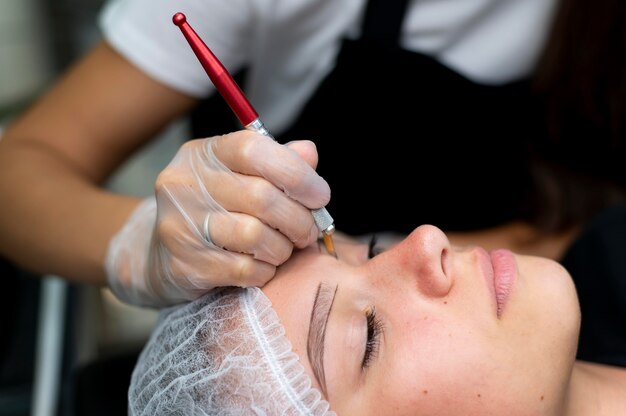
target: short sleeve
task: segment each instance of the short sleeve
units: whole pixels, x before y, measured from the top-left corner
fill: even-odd
[[[211,0],[180,0],[175,2],[163,0],[109,0],[100,12],[98,23],[104,38],[112,47],[149,76],[170,87],[195,97],[201,98],[211,93],[214,88],[178,27],[173,24],[172,18],[176,12],[183,12],[194,29],[220,59],[229,70],[234,70],[244,64],[246,52],[245,48],[246,22],[248,16],[244,13],[239,0],[231,0],[227,2]]]

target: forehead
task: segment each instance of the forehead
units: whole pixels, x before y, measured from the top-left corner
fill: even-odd
[[[337,258],[327,253],[323,244],[315,243],[306,248],[294,251],[290,259],[278,268],[275,276],[263,286],[262,290],[272,301],[275,305],[286,304],[296,304],[301,301],[312,303],[313,297],[310,295],[315,293],[317,287],[323,279],[332,279],[366,263],[368,259],[368,244],[348,237],[340,236],[334,239]]]

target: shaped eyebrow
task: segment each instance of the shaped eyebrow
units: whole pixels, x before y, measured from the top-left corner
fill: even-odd
[[[326,389],[325,373],[324,368],[324,343],[326,332],[326,327],[338,287],[333,288],[321,282],[318,287],[315,298],[311,314],[308,336],[307,351],[314,375],[320,385],[325,396],[328,397]]]

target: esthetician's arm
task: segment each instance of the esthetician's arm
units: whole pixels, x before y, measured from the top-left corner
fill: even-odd
[[[196,101],[154,82],[102,43],[74,68],[31,109],[9,127],[0,145],[0,199],[3,203],[0,218],[0,253],[25,268],[41,274],[53,273],[76,281],[108,285],[123,302],[145,306],[164,306],[193,299],[218,286],[262,286],[273,277],[277,266],[287,260],[295,247],[304,247],[316,240],[318,233],[310,210],[326,205],[330,197],[329,185],[316,173],[317,152],[313,142],[299,141],[284,146],[255,132],[242,130],[221,136],[187,141],[157,178],[154,197],[145,200],[109,193],[99,187],[123,160],[172,120],[188,111]]]
[[[194,100],[156,82],[134,67],[102,42],[76,64],[38,101],[7,128],[0,143],[0,254],[29,270],[60,275],[71,280],[104,285],[106,281],[103,265],[108,242],[140,201],[135,198],[110,193],[98,187],[125,159],[171,121],[194,105]]]

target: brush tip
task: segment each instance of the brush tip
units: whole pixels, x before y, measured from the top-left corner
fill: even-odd
[[[337,258],[337,255],[335,249],[333,240],[331,234],[325,233],[323,233],[323,241],[328,253]]]

